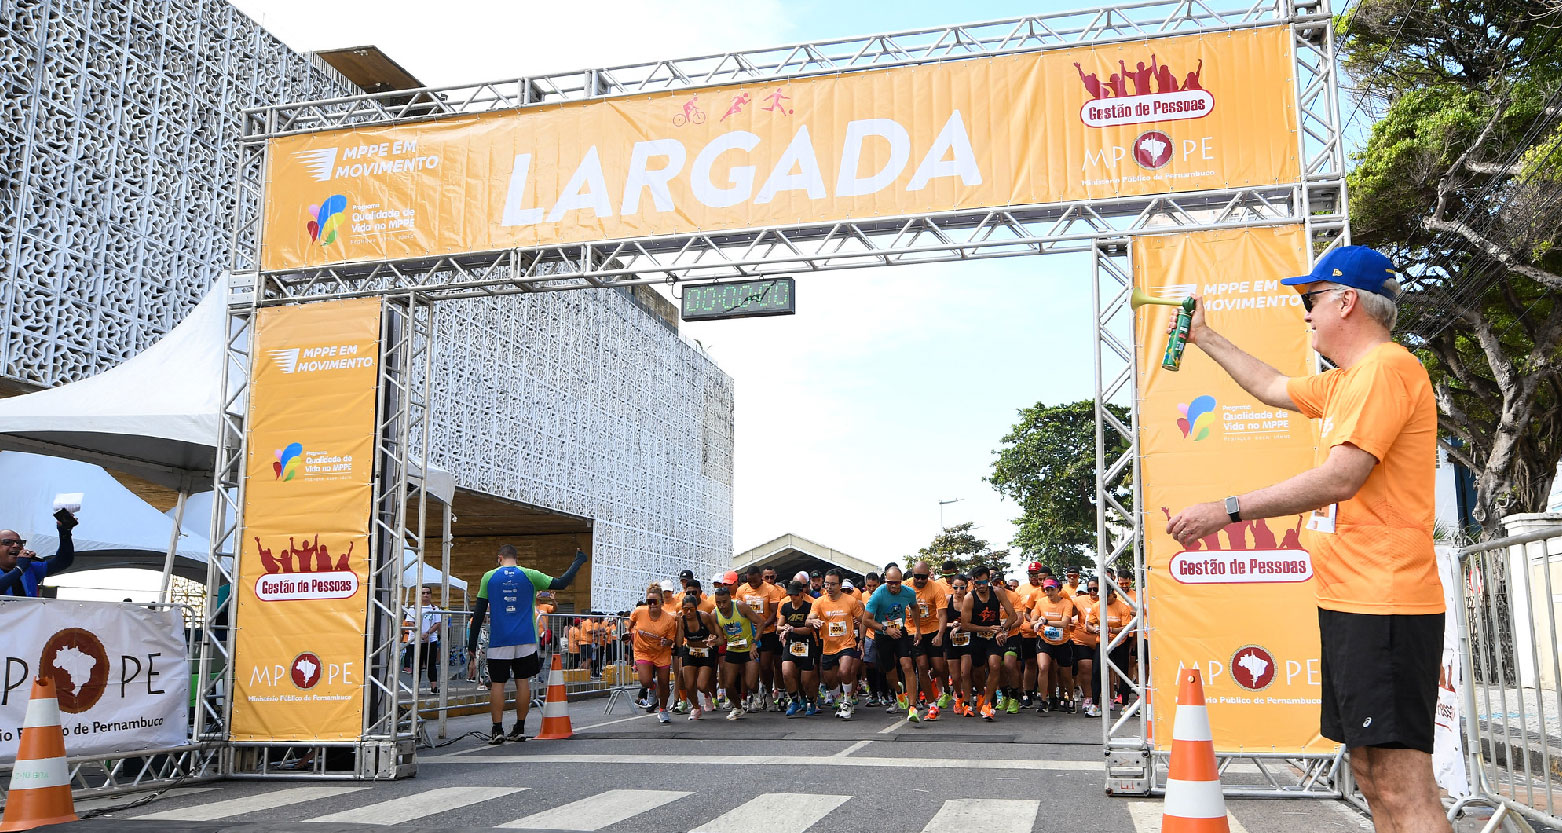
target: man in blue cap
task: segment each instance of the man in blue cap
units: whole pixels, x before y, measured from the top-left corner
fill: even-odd
[[[1323,420],[1315,467],[1269,487],[1186,508],[1169,519],[1166,531],[1186,547],[1234,522],[1312,512],[1300,541],[1314,561],[1321,642],[1321,734],[1349,747],[1352,771],[1371,808],[1378,830],[1452,831],[1443,813],[1431,766],[1436,691],[1442,647],[1444,605],[1432,541],[1436,452],[1436,405],[1427,373],[1411,353],[1391,340],[1399,291],[1396,268],[1387,257],[1367,247],[1345,246],[1326,253],[1308,275],[1282,280],[1298,290],[1316,350],[1337,366],[1321,374],[1288,378],[1209,328],[1201,305],[1194,310],[1188,339],[1216,361],[1249,394],[1268,405]]]

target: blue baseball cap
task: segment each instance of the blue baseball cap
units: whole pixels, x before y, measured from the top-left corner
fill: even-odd
[[[1310,274],[1283,279],[1280,284],[1297,286],[1321,282],[1330,282],[1360,290],[1369,291],[1394,300],[1398,294],[1383,285],[1389,280],[1397,280],[1400,272],[1389,258],[1373,249],[1362,246],[1346,246],[1333,249],[1318,260]]]

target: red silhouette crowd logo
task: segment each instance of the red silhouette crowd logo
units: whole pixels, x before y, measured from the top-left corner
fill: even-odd
[[[318,533],[311,541],[306,539],[300,546],[293,536],[289,536],[289,547],[280,551],[280,555],[274,555],[273,549],[266,548],[258,537],[254,538],[261,563],[267,574],[290,573],[332,572],[349,570],[350,557],[355,542],[349,542],[347,551],[343,553],[333,562],[327,545],[319,542]]]
[[[1204,86],[1204,63],[1201,57],[1192,70],[1180,74],[1160,61],[1157,54],[1151,53],[1149,62],[1137,61],[1132,69],[1125,60],[1118,59],[1115,73],[1110,66],[1104,71],[1087,72],[1081,63],[1075,62],[1074,67],[1089,98],[1081,109],[1081,120],[1094,127],[1200,118],[1209,115],[1214,106],[1214,97]]]
[[[1292,550],[1301,550],[1299,534],[1304,522],[1304,516],[1297,516],[1297,526],[1285,531],[1279,542],[1265,520],[1257,519],[1234,522],[1186,547],[1190,551],[1238,551],[1255,550],[1266,551],[1279,549]],[[1169,522],[1172,517],[1168,506],[1160,508]],[[1226,536],[1226,545],[1222,547],[1220,538],[1222,531]],[[1247,544],[1250,533],[1252,537],[1252,545]]]

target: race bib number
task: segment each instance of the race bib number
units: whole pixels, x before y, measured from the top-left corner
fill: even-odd
[[[757,613],[761,616],[765,616],[765,598],[757,596],[744,597],[743,601]]]
[[[951,641],[954,646],[958,647],[962,647],[970,644],[971,636],[970,632],[960,631],[955,631],[951,636]]]
[[[1056,626],[1046,626],[1043,630],[1043,634],[1046,639],[1050,641],[1060,641],[1063,637],[1063,632],[1061,628]]]
[[[705,657],[709,656],[709,649],[705,647],[695,646],[690,645],[688,649],[690,656],[699,657]]]
[[[810,651],[808,643],[804,642],[793,642],[788,645],[789,652],[792,656],[801,657],[805,657],[809,656]]]
[[[728,650],[735,652],[743,652],[749,649],[749,640],[745,638],[729,639],[728,644]]]
[[[1330,504],[1329,506],[1312,512],[1306,524],[1306,529],[1327,534],[1334,534],[1336,530],[1336,521],[1338,510],[1338,504]]]
[[[919,599],[917,603],[918,615],[925,618],[929,616],[929,609],[927,603],[924,601]]]
[[[836,638],[847,636],[847,623],[839,621],[832,621],[828,623],[827,632],[829,637]]]

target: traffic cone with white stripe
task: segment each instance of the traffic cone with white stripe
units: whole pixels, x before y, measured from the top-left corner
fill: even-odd
[[[17,757],[12,774],[0,831],[22,831],[42,826],[79,820],[74,811],[69,769],[67,764],[55,684],[52,677],[44,676],[35,679],[22,730]]]
[[[535,739],[569,739],[573,733],[568,711],[567,697],[560,654],[554,652],[545,700],[542,710],[541,730]]]
[[[1161,833],[1231,833],[1218,772],[1211,729],[1199,671],[1195,667],[1181,672],[1162,822]]]

